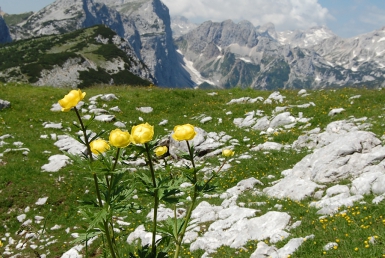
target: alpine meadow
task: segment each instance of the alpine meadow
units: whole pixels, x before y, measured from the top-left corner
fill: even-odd
[[[209,20],[196,24],[181,16],[170,16],[177,4],[166,0],[52,0],[50,4],[35,12],[9,14],[0,7],[0,222],[0,258],[135,258],[206,258],[239,257],[244,258],[385,257],[385,55],[385,27],[350,38],[342,38],[322,24],[332,14],[328,8],[341,5],[317,1],[282,0],[276,5],[268,1],[252,1],[246,6],[265,13],[250,20]],[[215,12],[239,5],[231,12],[238,13],[247,1],[228,1],[220,7],[212,0],[206,2],[207,8],[215,7]],[[188,10],[190,14],[206,0],[199,0]],[[177,3],[180,10],[192,3],[182,1]],[[285,13],[287,20],[276,19],[281,11]],[[203,18],[211,11],[199,7]],[[276,23],[254,24],[266,21],[268,16]],[[296,23],[295,29],[280,31]],[[373,21],[377,16],[373,15],[365,21]],[[351,31],[364,31],[358,27]]]

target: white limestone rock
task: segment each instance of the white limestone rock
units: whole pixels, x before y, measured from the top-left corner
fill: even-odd
[[[307,93],[306,89],[301,89],[298,93],[299,96]]]
[[[97,121],[104,122],[110,122],[114,121],[116,117],[114,116],[116,115],[99,115],[95,117],[96,122]]]
[[[269,97],[265,100],[264,104],[271,104],[273,101],[277,103],[283,103],[285,97],[280,94],[280,92],[276,91],[269,95]]]
[[[200,123],[204,124],[205,123],[212,121],[212,117],[208,116],[209,117],[205,117],[200,120]]]
[[[42,197],[44,198],[39,198],[35,204],[35,205],[39,205],[39,206],[43,205],[47,202],[48,198],[49,197]]]
[[[43,172],[57,172],[62,168],[71,163],[69,157],[65,155],[63,155],[57,154],[59,155],[54,155],[49,158],[49,163],[42,166],[41,168]]]
[[[212,205],[205,201],[201,201],[193,211],[191,216],[192,220],[193,221],[199,223],[203,223],[211,221],[215,221],[217,220],[219,215],[218,216],[219,211],[223,210],[223,206],[218,206]]]
[[[135,109],[143,113],[149,113],[153,112],[153,108],[151,107],[138,107]]]
[[[320,200],[319,201],[310,203],[310,207],[320,208],[320,210],[316,213],[325,215],[328,214],[333,214],[338,212],[340,210],[337,208],[344,206],[346,207],[355,205],[353,203],[363,199],[364,197],[360,195],[356,195],[352,196],[348,193],[343,193],[330,197],[326,195]]]
[[[268,117],[269,116],[265,116],[263,117],[258,119],[255,124],[253,127],[252,125],[252,129],[255,130],[263,131],[268,129],[270,126],[270,121]]]
[[[114,94],[109,93],[111,94],[106,94],[100,97],[102,100],[107,101],[118,100],[118,97]]]
[[[255,177],[250,177],[252,178],[244,179],[237,183],[237,185],[231,188],[226,190],[226,192],[220,195],[221,200],[222,199],[226,199],[230,198],[234,196],[238,196],[239,195],[245,191],[254,189],[256,185],[263,185],[263,184],[260,180],[253,178]]]
[[[283,199],[285,198],[289,198],[293,200],[301,200],[305,198],[313,195],[318,188],[322,188],[323,186],[311,181],[312,180],[302,179],[294,176],[290,176],[284,178],[274,185],[273,186],[264,188],[262,191],[270,196]]]
[[[385,156],[385,148],[378,145],[382,142],[373,135],[373,133],[361,131],[356,131],[341,135],[331,143],[319,149],[316,149],[313,153],[306,156],[293,167],[293,175],[306,179],[321,183],[328,183],[333,182],[353,176],[357,176],[361,174],[364,168],[370,165],[374,162],[383,160]]]
[[[284,148],[284,145],[274,142],[265,142],[265,143],[257,145],[257,146],[250,149],[250,150],[254,151],[269,150],[275,150],[279,151]]]
[[[11,103],[8,101],[0,99],[0,110],[4,109],[9,108],[11,107]]]
[[[167,208],[163,205],[159,205],[158,210],[157,220],[159,221],[163,221],[168,219],[169,218],[174,218],[174,210]],[[176,212],[177,218],[183,218],[186,214],[186,210],[183,208],[177,208]],[[146,217],[152,221],[154,217],[154,210],[153,207]]]
[[[62,123],[43,123],[44,128],[49,129],[47,128],[58,129],[63,129]]]
[[[129,237],[128,235],[126,242],[130,244],[135,243],[137,239],[140,239],[141,241],[142,246],[151,245],[152,239],[152,233],[150,232],[145,231],[145,229],[144,225],[141,225],[137,227],[134,232],[130,233]],[[161,238],[161,236],[157,235],[156,236],[156,241],[160,240]]]
[[[119,112],[117,113],[121,112],[121,110],[118,106],[116,106],[111,108],[108,110],[115,112]]]
[[[227,105],[234,104],[241,104],[248,103],[248,100],[251,98],[249,97],[244,97],[237,99],[232,99],[229,103],[228,101]]]
[[[216,249],[223,245],[228,246],[231,248],[240,248],[248,242],[246,241],[263,240],[283,231],[289,223],[291,218],[289,214],[280,212],[271,211],[261,216],[249,219],[245,218],[239,220],[232,224],[227,220],[221,224],[221,220],[217,220],[215,226],[215,230],[211,229],[211,225],[208,230],[208,231],[194,241],[190,246],[190,250],[193,251],[200,249],[204,250],[209,253],[215,252]]]
[[[336,108],[338,109],[333,109],[329,112],[328,116],[333,116],[337,114],[339,114],[345,111],[345,109],[343,108]]]
[[[93,114],[97,116],[98,115],[106,114],[110,113],[106,110],[102,108],[93,108],[89,110],[89,113]]]
[[[53,144],[58,147],[61,151],[66,151],[71,154],[79,154],[83,153],[86,149],[86,147],[78,141],[71,137],[66,135],[59,135],[58,137],[58,141]]]
[[[126,124],[122,122],[118,121],[119,122],[115,122],[114,125],[115,127],[122,128],[126,128]]]
[[[164,126],[168,124],[168,120],[164,119],[159,123],[160,126]]]
[[[282,126],[291,124],[295,122],[297,120],[292,116],[291,116],[290,112],[284,112],[279,114],[271,120],[270,125],[271,128],[277,128]]]

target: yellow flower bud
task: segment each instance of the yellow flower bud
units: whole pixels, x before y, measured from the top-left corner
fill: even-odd
[[[90,146],[92,153],[96,154],[100,154],[105,152],[106,151],[110,149],[110,147],[108,143],[105,140],[101,139],[96,139],[90,143]]]
[[[119,129],[114,129],[116,130],[112,130],[109,137],[109,143],[113,146],[120,148],[122,148],[126,147],[130,144],[131,140],[131,137],[129,133],[125,131],[123,131]]]
[[[63,113],[64,112],[67,112],[71,110],[74,107],[82,100],[83,100],[86,94],[87,93],[83,92],[79,89],[77,90],[71,90],[68,94],[64,96],[64,98],[58,101],[58,102],[62,108]]]
[[[165,154],[165,152],[166,154],[168,150],[167,146],[159,146],[161,147],[157,147],[155,150],[155,152],[156,156],[160,157],[161,156]]]
[[[143,124],[140,124],[136,126],[133,126],[131,132],[132,142],[135,144],[143,144],[148,142],[151,141],[154,135],[154,127],[147,123]]]
[[[225,149],[222,151],[222,155],[226,157],[230,157],[233,156],[235,152],[230,149]]]
[[[178,141],[188,140],[192,140],[196,135],[197,134],[194,128],[195,127],[190,124],[186,124],[182,125],[178,125],[174,127],[174,134],[172,135],[173,139],[177,140]]]

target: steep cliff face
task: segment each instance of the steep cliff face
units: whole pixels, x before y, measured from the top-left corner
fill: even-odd
[[[181,60],[181,56],[177,52],[173,42],[170,20],[169,9],[159,0],[138,0],[140,1],[126,0],[119,1],[113,0],[106,0],[108,1],[97,0],[117,10],[123,15],[127,17],[135,24],[135,28],[138,30],[140,39],[129,39],[131,43],[134,47],[137,53],[153,72],[159,86],[172,87],[191,87],[195,85],[188,72],[183,67]]]
[[[7,25],[1,15],[0,17],[0,43],[7,43],[12,41],[11,35],[10,34],[9,29]]]

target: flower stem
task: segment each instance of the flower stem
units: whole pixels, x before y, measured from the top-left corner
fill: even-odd
[[[106,181],[108,189],[108,195],[110,198],[111,194],[111,187],[113,183],[114,178],[114,174],[112,173],[111,174],[111,175],[109,179],[108,174],[105,175],[106,179]],[[116,154],[115,161],[111,171],[112,172],[116,169],[116,168],[119,158],[121,148],[118,148]]]
[[[107,241],[111,254],[113,258],[116,258],[116,256],[112,243],[111,237],[109,231],[108,222],[104,220],[103,219],[103,224],[105,233],[106,235]],[[99,206],[100,207],[102,208],[103,206],[98,183],[98,179],[95,172],[94,174],[93,172],[93,176],[96,190]]]
[[[96,173],[93,173],[94,182],[95,184],[96,192],[98,200],[99,206],[102,207],[103,207],[103,205],[101,197],[98,183],[98,179]]]
[[[104,226],[104,228],[108,244],[111,254],[112,257],[115,258],[116,258],[116,256],[113,246],[112,241],[109,230],[108,223],[108,222],[104,220],[103,222]]]
[[[145,143],[145,146],[148,158],[150,170],[151,173],[154,190],[154,204],[153,223],[152,242],[152,250],[151,252],[153,257],[156,257],[156,242],[157,222],[157,215],[159,203],[158,195],[158,191],[156,181],[155,172],[153,166],[151,155],[149,147],[147,143]]]
[[[195,203],[198,196],[197,174],[197,170],[195,165],[194,158],[192,150],[188,141],[186,139],[187,147],[188,145],[190,159],[192,163],[193,167],[193,173],[194,178],[193,179],[194,187],[192,199],[191,203],[186,215],[183,226],[182,230],[176,241],[176,248],[174,256],[174,258],[178,258],[180,250],[187,227],[190,220]]]
[[[86,129],[79,113],[78,109],[75,106],[74,109],[80,123],[83,134],[85,141],[85,146],[86,144],[88,155],[91,163],[93,160],[93,158],[89,141],[87,134]]]

